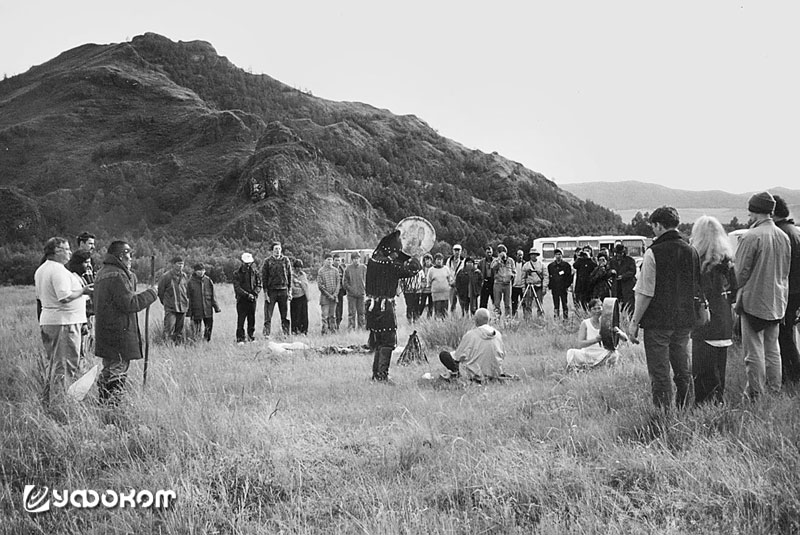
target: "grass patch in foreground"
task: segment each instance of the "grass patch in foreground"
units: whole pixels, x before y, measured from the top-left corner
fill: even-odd
[[[744,370],[737,350],[730,351],[727,404],[663,416],[651,410],[649,385],[641,347],[623,346],[621,364],[614,369],[577,374],[564,372],[564,354],[577,332],[577,323],[565,325],[547,319],[533,325],[509,323],[503,330],[508,350],[506,368],[523,379],[504,385],[460,385],[438,389],[420,378],[425,371],[442,372],[432,348],[445,344],[470,322],[417,326],[428,348],[429,364],[391,367],[395,387],[370,382],[371,354],[325,355],[312,350],[280,357],[270,354],[262,341],[237,347],[232,341],[235,316],[228,286],[219,285],[224,313],[218,316],[212,343],[182,346],[153,344],[147,390],[141,390],[141,363],[133,363],[129,398],[112,417],[89,402],[68,407],[57,420],[43,411],[28,376],[41,349],[29,289],[3,288],[0,383],[0,458],[2,462],[2,529],[10,533],[653,533],[800,533],[800,496],[796,474],[800,472],[800,420],[794,393],[765,398],[754,406],[739,402]],[[22,512],[22,490],[27,483],[62,489],[174,489],[178,501],[166,511],[131,509],[64,509],[34,516]],[[314,347],[364,343],[364,332],[342,332],[324,337],[315,333],[304,339]],[[162,314],[156,306],[151,314],[154,329]],[[411,331],[404,324],[398,338],[403,344]]]

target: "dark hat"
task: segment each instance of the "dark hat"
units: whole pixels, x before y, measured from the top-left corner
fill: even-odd
[[[557,254],[563,255],[563,251],[560,249],[555,249],[554,251],[554,255]]]
[[[775,205],[774,211],[774,215],[778,218],[788,218],[790,214],[788,207],[785,200],[781,197],[777,195],[774,195]]]
[[[751,212],[761,214],[768,214],[772,213],[775,207],[775,201],[772,195],[769,192],[765,191],[754,195],[749,199],[748,206],[748,210]]]
[[[402,243],[400,238],[401,230],[395,230],[381,239],[381,240],[375,249],[374,253],[381,253],[386,256],[394,252],[398,253],[400,260],[406,261],[411,257],[402,251]]]
[[[598,252],[597,256],[598,258],[603,257],[607,259],[608,261],[608,252],[606,249],[602,249]]]
[[[175,256],[171,259],[171,263],[173,263],[184,262],[183,258],[180,256]]]
[[[197,263],[193,265],[193,270],[197,271],[198,270],[204,270],[205,268],[204,264],[202,263]]]
[[[624,245],[620,243],[621,244],[616,244],[614,248],[615,253],[622,254],[625,252],[625,247]]]

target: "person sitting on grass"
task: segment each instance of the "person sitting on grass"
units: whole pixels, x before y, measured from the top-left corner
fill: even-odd
[[[441,363],[451,372],[443,378],[451,378],[460,377],[459,363],[463,363],[469,379],[475,382],[481,383],[490,379],[498,379],[509,376],[504,374],[502,364],[505,357],[504,343],[500,331],[489,325],[490,313],[486,308],[478,308],[474,314],[475,327],[467,332],[462,338],[458,347],[453,354],[447,351],[442,351],[439,356]]]
[[[603,307],[601,299],[594,298],[589,301],[588,308],[590,316],[581,322],[579,329],[578,342],[579,348],[567,350],[567,369],[590,369],[605,365],[612,366],[617,362],[619,356],[616,350],[609,350],[602,345],[602,339],[600,331],[600,319]],[[627,336],[617,327],[615,329],[619,337],[627,341]]]

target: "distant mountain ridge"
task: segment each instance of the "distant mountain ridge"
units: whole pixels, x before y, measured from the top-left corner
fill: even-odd
[[[143,236],[220,241],[234,239],[265,241],[277,238],[292,244],[294,251],[368,246],[403,217],[417,215],[428,218],[436,228],[439,239],[478,251],[488,242],[529,243],[533,236],[549,233],[612,232],[621,228],[621,219],[607,209],[575,197],[542,175],[498,155],[472,150],[443,137],[414,115],[400,116],[362,103],[326,101],[266,76],[249,74],[218,55],[211,44],[203,41],[177,42],[151,32],[124,43],[80,46],[22,74],[0,81],[0,196],[6,209],[0,214],[0,238],[5,242],[35,241],[52,234],[72,235],[87,228],[114,236]]]
[[[717,190],[698,191],[682,190],[655,184],[637,181],[622,181],[620,182],[590,182],[566,184],[560,186],[583,200],[588,200],[611,209],[620,215],[624,222],[628,222],[637,211],[650,212],[659,206],[668,205],[677,208],[681,214],[683,221],[689,222],[704,214],[715,216],[726,224],[732,217],[736,217],[741,221],[747,221],[747,202],[754,192],[738,194]],[[793,215],[800,209],[800,191],[781,187],[765,188],[772,193],[780,195],[786,200]]]

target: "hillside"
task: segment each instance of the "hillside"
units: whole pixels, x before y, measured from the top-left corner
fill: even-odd
[[[626,222],[630,221],[637,211],[648,212],[661,205],[669,205],[678,208],[684,222],[692,222],[703,214],[712,215],[725,223],[736,217],[741,221],[747,221],[747,203],[752,193],[735,194],[717,190],[699,191],[679,190],[656,184],[634,181],[620,182],[589,182],[560,185],[563,189],[572,193],[581,199],[585,199],[614,210]],[[793,214],[800,212],[800,190],[792,190],[785,188],[768,188],[772,193],[781,195],[787,202]]]
[[[0,82],[0,196],[6,208],[0,218],[0,238],[5,242],[31,242],[53,234],[73,235],[87,228],[109,237],[117,236],[184,239],[265,241],[277,237],[299,250],[373,245],[377,236],[407,215],[423,215],[435,224],[440,241],[463,241],[468,249],[479,249],[486,241],[528,242],[541,233],[616,231],[622,222],[612,212],[563,191],[545,177],[499,155],[472,150],[443,137],[414,115],[398,116],[366,104],[329,101],[301,92],[265,75],[252,75],[233,65],[205,41],[175,42],[155,34],[144,34],[124,43],[80,46],[26,72]]]

